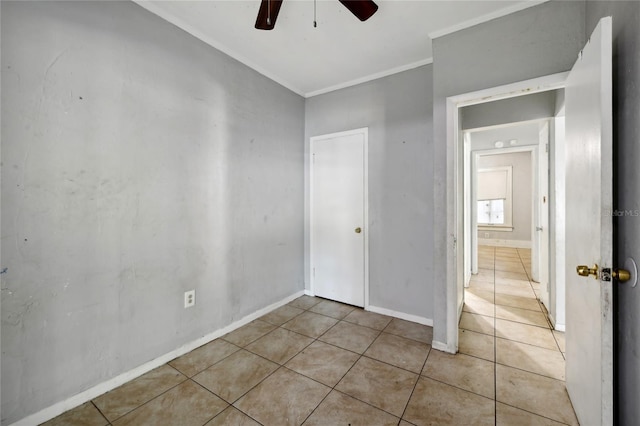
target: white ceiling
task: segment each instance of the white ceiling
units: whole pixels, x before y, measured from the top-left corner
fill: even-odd
[[[538,4],[545,0],[488,1],[484,0],[459,1],[455,0],[431,1],[376,0],[380,10],[366,22],[361,22],[336,0],[317,0],[317,28],[313,27],[314,6],[312,0],[284,0],[274,30],[266,31],[253,29],[261,0],[194,1],[184,0],[133,0],[143,7],[299,94],[308,97],[430,63],[432,56],[431,40],[436,37]]]

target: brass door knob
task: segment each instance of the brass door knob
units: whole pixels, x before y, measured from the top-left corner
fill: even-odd
[[[359,227],[358,226],[355,230],[355,233],[361,233],[362,231],[363,230]]]
[[[578,275],[582,276],[587,277],[591,275],[596,279],[598,278],[598,265],[596,264],[593,268],[589,268],[589,267],[585,265],[581,265],[577,266],[576,270]]]
[[[631,274],[628,270],[622,269],[614,269],[612,272],[612,277],[617,280],[621,282],[625,282],[630,280],[631,278]]]

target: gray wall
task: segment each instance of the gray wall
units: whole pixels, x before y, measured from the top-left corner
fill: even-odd
[[[2,425],[7,424],[49,406],[177,348],[303,289],[304,99],[215,50],[130,2],[2,2],[2,266],[9,269],[2,277]],[[196,307],[183,309],[183,291],[196,288]]]
[[[434,205],[444,209],[454,194],[447,194],[446,98],[452,96],[569,70],[577,57],[585,39],[584,22],[584,2],[549,2],[433,40],[434,62],[433,78],[434,102],[434,149],[433,153],[434,171]],[[446,329],[447,253],[454,246],[447,236],[447,218],[445,214],[435,214],[434,219],[434,260],[434,341],[446,342]]]
[[[589,1],[586,8],[587,35],[591,33],[602,16],[613,16],[613,44],[614,130],[614,208],[621,211],[629,211],[633,213],[614,218],[615,242],[615,266],[622,267],[626,258],[631,257],[640,262],[640,212],[640,139],[640,26],[640,2],[630,1],[593,2]],[[614,286],[616,318],[616,330],[615,343],[617,351],[615,360],[617,397],[613,400],[617,403],[618,425],[635,425],[640,417],[640,405],[637,400],[640,392],[640,286],[632,287],[622,284]]]
[[[531,152],[521,152],[505,154],[480,156],[478,162],[478,169],[505,166],[512,166],[512,220],[513,230],[509,232],[492,231],[478,230],[478,238],[483,239],[490,239],[511,240],[531,242],[532,210],[532,194],[533,184],[532,179],[531,156]]]
[[[432,207],[433,194],[431,150],[432,118],[431,64],[367,83],[307,99],[306,105],[305,150],[309,151],[309,137],[364,127],[369,127],[369,208],[370,290],[370,305],[432,319],[432,216],[438,212]],[[305,247],[308,253],[308,240]]]
[[[460,109],[461,128],[464,130],[524,121],[552,117],[555,115],[556,105],[556,91],[547,91],[524,96],[515,97],[466,107]]]

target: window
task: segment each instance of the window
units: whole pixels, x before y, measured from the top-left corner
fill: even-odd
[[[478,170],[477,187],[477,216],[478,226],[485,229],[490,228],[499,228],[503,230],[512,230],[512,166],[504,166],[482,169]]]
[[[478,224],[504,225],[505,216],[504,213],[504,199],[497,199],[493,200],[478,200]]]

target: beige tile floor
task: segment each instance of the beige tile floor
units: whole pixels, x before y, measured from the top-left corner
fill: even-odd
[[[562,352],[562,334],[552,333],[537,301],[526,271],[530,261],[525,251],[482,247],[480,257],[481,272],[472,279],[460,325],[460,353],[454,356],[431,349],[432,331],[430,327],[365,311],[354,307],[318,298],[303,296],[240,328],[46,423],[50,425],[237,425],[430,425],[437,424],[538,425],[577,424],[564,384],[564,360]]]

